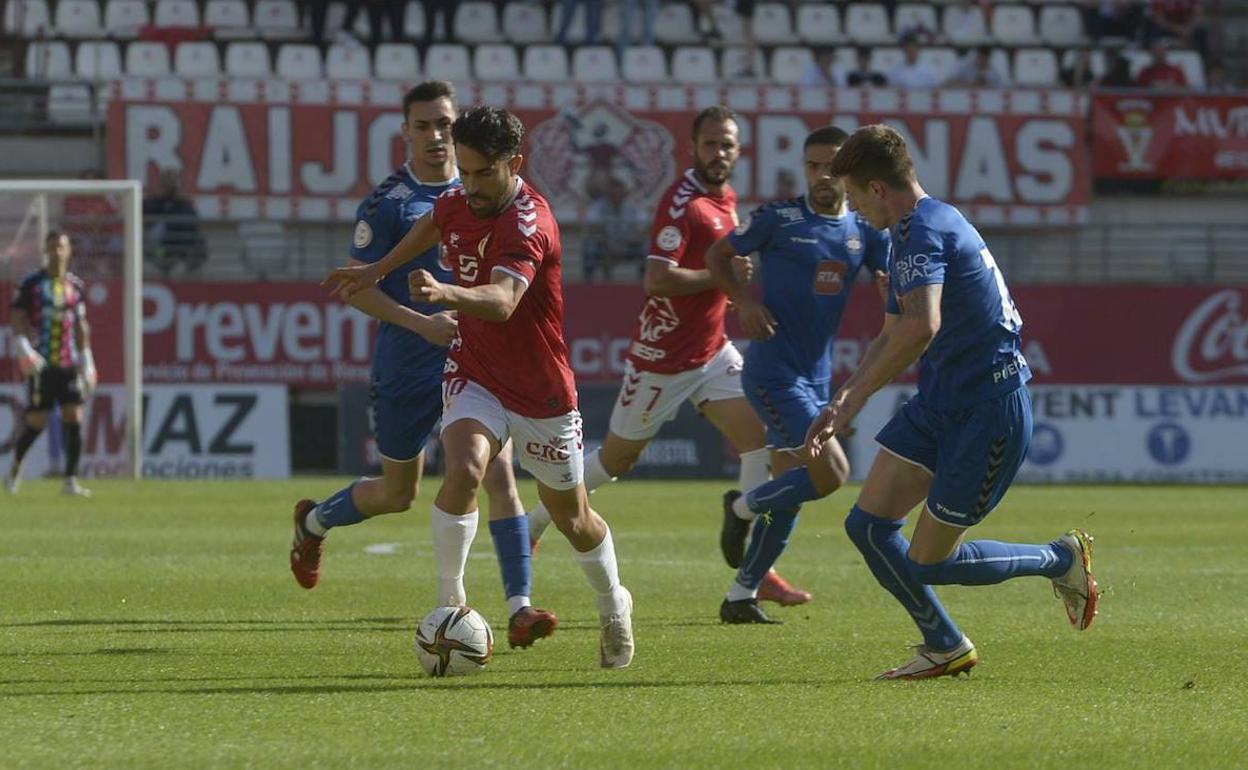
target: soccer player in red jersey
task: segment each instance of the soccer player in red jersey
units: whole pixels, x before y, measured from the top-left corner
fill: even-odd
[[[677,179],[660,200],[654,221],[644,277],[646,296],[629,350],[625,375],[603,447],[585,457],[585,484],[590,491],[630,471],[663,424],[676,417],[683,402],[690,401],[724,436],[740,455],[739,490],[725,494],[725,516],[729,516],[732,500],[769,480],[765,428],[745,397],[741,384],[742,356],[725,334],[724,321],[728,298],[713,282],[704,260],[707,249],[737,225],[736,194],[728,182],[740,154],[739,127],[733,111],[717,105],[701,111],[693,120],[694,166]],[[792,587],[775,572],[770,570],[759,587],[758,598],[788,605],[809,602],[810,594]],[[536,543],[551,518],[541,505],[529,512],[530,533]]]
[[[518,118],[501,108],[477,107],[464,112],[452,126],[462,187],[436,199],[432,213],[417,220],[403,239],[378,263],[336,269],[328,280],[347,296],[376,284],[384,275],[440,242],[454,275],[454,283],[443,283],[423,268],[408,275],[413,298],[458,311],[459,337],[452,345],[445,376],[442,439],[446,470],[432,513],[440,604],[456,605],[466,603],[462,578],[473,534],[464,518],[476,510],[476,497],[488,462],[512,438],[522,466],[537,478],[541,502],[577,552],[575,556],[596,594],[600,621],[600,664],[605,668],[623,668],[633,660],[632,597],[620,583],[611,532],[604,520],[590,508],[583,478],[583,438],[574,380],[562,331],[561,246],[558,227],[546,199],[519,177],[524,129]]]

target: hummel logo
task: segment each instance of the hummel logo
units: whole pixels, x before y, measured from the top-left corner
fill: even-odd
[[[684,208],[669,207],[668,211],[669,215],[673,219],[677,219],[683,216],[685,212]]]

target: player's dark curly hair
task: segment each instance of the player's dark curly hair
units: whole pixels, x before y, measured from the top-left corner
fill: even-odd
[[[736,113],[729,107],[722,105],[717,105],[701,110],[695,117],[692,128],[692,137],[696,141],[701,127],[704,123],[709,121],[718,123],[731,121],[739,126],[740,122]]]
[[[859,127],[842,145],[832,162],[831,174],[840,177],[850,177],[857,185],[864,186],[870,181],[876,180],[896,189],[904,188],[916,179],[914,164],[909,154],[904,137],[894,128],[881,124]]]
[[[435,101],[440,98],[446,98],[450,100],[453,106],[455,102],[455,91],[453,86],[450,82],[441,80],[429,80],[418,84],[407,91],[403,99],[402,107],[404,116],[406,116],[412,104]]]
[[[58,229],[49,229],[45,237],[45,244],[52,241],[57,240],[63,237],[67,237],[67,233]]]
[[[486,106],[477,106],[469,109],[457,118],[452,127],[452,136],[456,145],[464,145],[481,154],[492,162],[509,159],[519,154],[525,130],[519,118],[505,109]]]
[[[838,127],[832,125],[828,125],[815,130],[808,135],[804,142],[803,149],[813,146],[839,146],[843,145],[850,135]]]

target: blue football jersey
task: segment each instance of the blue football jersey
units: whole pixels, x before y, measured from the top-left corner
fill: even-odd
[[[889,246],[888,233],[875,230],[855,214],[848,212],[840,216],[821,215],[811,210],[804,196],[763,205],[729,236],[733,246],[741,255],[759,251],[762,294],[762,301],[777,322],[774,336],[766,341],[751,341],[744,360],[755,381],[786,382],[798,376],[820,384],[829,381],[832,369],[832,344],[860,268],[887,271]]]
[[[898,313],[907,293],[924,285],[943,284],[941,304],[941,327],[920,360],[918,388],[929,407],[940,410],[962,409],[1011,392],[1030,379],[1031,373],[1020,349],[1022,321],[1000,271],[980,234],[955,207],[927,196],[920,200],[913,211],[893,226],[888,313]]]
[[[400,241],[416,220],[430,211],[434,200],[447,190],[459,185],[458,179],[439,183],[424,183],[414,177],[405,165],[398,169],[377,187],[358,207],[351,256],[357,260],[371,263],[380,260]],[[440,380],[448,349],[432,344],[422,337],[403,328],[382,322],[379,329],[373,359],[373,382],[380,396],[398,397],[424,391]],[[414,270],[422,268],[430,272],[440,281],[449,282],[453,280],[451,272],[441,264],[439,249],[435,247],[386,276],[378,285],[379,289],[397,302],[424,314],[442,311],[442,306],[412,301],[408,287],[408,275]]]

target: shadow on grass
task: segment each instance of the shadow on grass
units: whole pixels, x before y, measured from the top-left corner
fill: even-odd
[[[393,617],[355,618],[333,620],[265,619],[188,620],[148,619],[101,619],[97,618],[59,619],[0,624],[0,628],[69,627],[98,626],[147,626],[170,627],[197,626],[266,626],[276,624],[286,625],[311,626],[329,624],[351,624],[355,623],[388,624],[411,623],[412,619]]]

